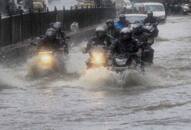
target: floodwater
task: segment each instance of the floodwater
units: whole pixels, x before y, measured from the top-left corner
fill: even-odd
[[[72,52],[66,61],[67,71],[73,74],[67,75],[58,74],[38,79],[31,80],[26,78],[27,65],[17,65],[13,68],[8,68],[2,65],[0,67],[0,129],[3,130],[128,130],[186,130],[190,130],[191,126],[191,50],[191,19],[189,15],[184,17],[169,17],[166,23],[159,26],[160,31],[160,35],[154,46],[155,50],[155,64],[151,67],[146,69],[146,73],[143,75],[133,71],[120,74],[103,69],[98,69],[86,71],[85,66],[87,55],[81,53],[82,47],[85,43],[73,48]]]

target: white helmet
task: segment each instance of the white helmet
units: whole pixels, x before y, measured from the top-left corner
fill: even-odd
[[[132,33],[132,30],[130,28],[126,27],[127,28],[123,28],[120,32],[120,36],[121,40],[126,40],[130,38]]]
[[[121,33],[131,33],[132,32],[130,28],[128,27],[123,28],[120,32]]]
[[[55,38],[56,36],[56,30],[54,28],[51,28],[47,29],[47,30],[45,34],[46,37],[51,38]]]
[[[101,26],[99,26],[96,28],[96,32],[105,32],[105,28]]]
[[[98,38],[102,38],[106,35],[106,31],[104,27],[100,26],[96,28],[96,35]]]
[[[57,30],[61,29],[62,25],[62,23],[60,22],[56,22],[53,24],[53,28]]]

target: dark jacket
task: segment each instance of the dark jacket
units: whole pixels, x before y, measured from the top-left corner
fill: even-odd
[[[114,54],[118,53],[116,54],[132,53],[137,52],[139,49],[139,45],[137,41],[131,38],[125,41],[121,40],[119,40],[115,42],[111,45],[111,50],[113,54]]]
[[[93,46],[100,45],[107,46],[107,38],[106,37],[102,38],[101,39],[97,37],[95,37],[91,38],[91,39],[88,43],[86,48],[86,52],[88,52]]]
[[[57,31],[57,38],[59,38],[60,40],[60,38],[64,40],[65,40],[66,37],[65,32],[60,29],[58,30]]]
[[[38,49],[39,49],[43,48],[56,50],[60,48],[61,46],[60,40],[55,38],[54,39],[50,39],[50,38],[45,37],[40,40],[40,45],[39,43]]]
[[[149,23],[153,24],[157,24],[158,22],[157,18],[155,17],[148,17],[144,20],[144,24]]]
[[[119,38],[119,31],[114,28],[110,29],[107,29],[106,31],[107,35],[106,38],[107,46],[109,47],[112,43],[113,41]]]

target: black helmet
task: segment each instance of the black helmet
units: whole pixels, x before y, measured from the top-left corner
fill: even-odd
[[[151,11],[150,10],[147,14],[148,17],[153,17],[153,12]]]
[[[100,26],[96,28],[96,35],[98,38],[102,38],[106,35],[106,31],[104,27]]]
[[[131,38],[132,34],[132,30],[130,28],[126,27],[127,28],[123,28],[120,32],[120,39],[122,40],[126,40],[130,38]]]
[[[56,38],[56,30],[54,28],[51,28],[47,29],[47,30],[45,34],[47,38],[52,38],[50,39],[55,38]]]
[[[126,20],[126,19],[125,15],[122,14],[119,16],[119,20],[122,21]]]

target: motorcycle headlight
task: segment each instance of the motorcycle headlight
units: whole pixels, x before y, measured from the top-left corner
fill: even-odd
[[[91,63],[97,65],[105,65],[106,61],[106,58],[104,53],[102,52],[92,52],[91,55]]]
[[[43,68],[50,68],[53,64],[54,59],[53,56],[52,52],[39,52],[38,56],[39,58],[39,65]]]

